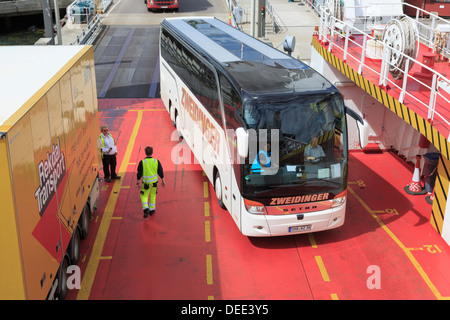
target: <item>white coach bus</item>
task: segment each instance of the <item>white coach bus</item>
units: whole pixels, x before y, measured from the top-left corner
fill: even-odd
[[[319,231],[339,227],[344,223],[346,207],[348,162],[346,112],[359,121],[358,126],[365,130],[362,119],[344,106],[342,94],[333,85],[317,72],[303,63],[240,31],[215,18],[207,17],[184,17],[165,19],[161,22],[160,45],[161,98],[177,130],[190,148],[214,187],[220,206],[228,210],[242,234],[249,236],[276,236]],[[360,130],[361,138],[366,131]]]

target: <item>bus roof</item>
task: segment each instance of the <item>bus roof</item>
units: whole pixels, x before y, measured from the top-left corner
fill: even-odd
[[[163,19],[162,25],[167,27],[189,41],[190,44],[215,63],[220,64],[225,71],[240,85],[243,90],[253,93],[289,93],[327,91],[338,91],[324,77],[305,64],[233,27],[214,17],[181,17]]]

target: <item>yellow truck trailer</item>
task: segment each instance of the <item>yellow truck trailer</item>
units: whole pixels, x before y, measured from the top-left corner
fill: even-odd
[[[64,298],[67,291],[67,279],[72,277],[66,270],[71,265],[77,265],[80,254],[80,239],[86,236],[89,229],[89,219],[98,199],[98,173],[100,158],[97,143],[99,126],[93,48],[89,46],[0,46],[0,299],[29,299]]]

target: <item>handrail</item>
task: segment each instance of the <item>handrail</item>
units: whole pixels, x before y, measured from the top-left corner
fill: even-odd
[[[74,0],[66,9],[69,22],[74,24],[76,16],[86,16],[86,26],[77,37],[75,41],[71,43],[71,45],[88,44],[92,42],[99,31],[101,25],[100,18],[99,14],[106,12],[106,11],[111,4],[113,0],[104,0],[100,2],[94,2],[93,0]],[[93,4],[94,6],[93,10],[89,7],[85,7],[85,13],[74,13],[74,9],[80,2]],[[98,4],[100,3],[100,7]]]
[[[439,81],[450,83],[449,78],[419,61],[414,57],[410,57],[399,51],[385,44],[364,30],[357,28],[354,24],[339,20],[329,14],[324,6],[320,6],[318,11],[320,16],[319,37],[319,41],[328,42],[328,50],[340,50],[345,60],[352,61],[358,65],[358,73],[369,72],[378,76],[378,85],[395,88],[400,92],[399,101],[402,103],[407,99],[414,102],[422,111],[428,115],[428,122],[438,121],[446,126],[446,129],[450,131],[450,123],[448,119],[436,110],[436,103],[438,100],[450,106],[449,99],[443,93]],[[434,43],[435,31],[431,28],[436,27],[435,20],[441,21],[450,27],[450,23],[422,9],[403,3],[405,6],[414,7],[417,11],[415,20],[411,18],[418,30],[420,42],[433,48],[430,44]],[[381,59],[381,67],[375,68],[365,63],[366,54],[366,42],[372,40],[376,45],[380,45],[382,49],[382,56],[376,55],[378,59]],[[406,59],[406,66],[405,70],[399,70],[403,75],[403,80],[395,80],[389,76],[389,69],[394,67],[388,58],[392,52]],[[420,65],[421,70],[426,70],[432,79],[431,84],[408,72],[414,64]],[[423,90],[427,90],[430,97],[429,101],[422,101],[423,97],[417,96],[415,91],[408,91],[406,88],[414,82],[423,86]],[[430,27],[417,19],[420,14],[430,15],[432,18],[432,27]],[[447,58],[450,58],[449,42],[450,44],[450,36],[447,32],[447,47],[442,49],[440,54]],[[349,51],[349,44],[360,47],[359,53],[355,54]],[[363,35],[363,44],[361,44],[349,35]],[[345,38],[344,44],[337,40],[341,40]]]

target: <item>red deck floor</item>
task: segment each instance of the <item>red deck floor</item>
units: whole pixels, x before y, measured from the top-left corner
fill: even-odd
[[[404,193],[403,188],[412,179],[412,168],[390,152],[366,154],[362,152],[351,152],[349,162],[349,189],[346,221],[343,227],[325,232],[273,238],[249,238],[240,234],[230,215],[218,206],[213,189],[198,164],[175,164],[172,160],[174,147],[179,143],[171,139],[174,128],[160,100],[111,100],[100,100],[100,122],[108,124],[118,144],[118,166],[122,179],[113,183],[101,182],[100,202],[91,222],[90,234],[82,243],[82,258],[79,263],[83,276],[80,290],[71,290],[67,299],[178,299],[182,300],[227,299],[342,299],[450,299],[450,248],[429,223],[431,208],[422,196],[414,196]],[[156,215],[143,220],[139,196],[135,184],[137,163],[143,156],[143,148],[150,143],[155,149],[155,156],[163,162],[168,187],[158,190]],[[370,284],[380,284],[375,289]]]

